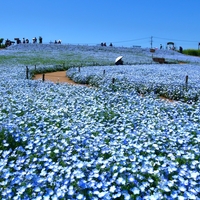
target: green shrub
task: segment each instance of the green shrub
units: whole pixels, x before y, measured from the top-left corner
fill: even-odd
[[[6,47],[5,44],[1,44],[0,47],[1,49]]]
[[[0,38],[0,46],[2,44],[4,39],[2,38]]]
[[[200,56],[200,50],[192,49],[185,49],[187,50],[183,50],[183,54],[194,56]]]
[[[2,38],[0,38],[0,48],[5,48],[5,46],[6,45],[2,44],[4,39]]]

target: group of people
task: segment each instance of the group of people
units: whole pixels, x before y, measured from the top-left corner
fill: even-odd
[[[22,42],[23,44],[28,43],[29,43],[29,39],[27,39],[23,38],[22,41]],[[15,38],[17,44],[20,44],[21,42],[21,40],[19,38]],[[32,40],[33,43],[37,43],[37,39],[35,36]],[[39,39],[39,43],[42,43],[42,38],[40,35]]]
[[[23,43],[29,43],[29,39],[27,39],[23,38]]]
[[[20,43],[26,44],[24,43],[29,43],[29,39],[27,39],[23,38],[21,43],[21,41],[19,38],[14,38],[14,40],[16,40],[16,44],[20,44]],[[37,39],[35,36],[32,40],[33,43],[37,43]],[[40,35],[39,39],[39,43],[42,43],[42,38]],[[8,38],[7,41],[9,41]],[[11,42],[14,43],[15,43],[15,42]]]
[[[22,44],[20,43],[26,44],[24,43],[29,43],[29,39],[27,39],[23,38],[21,42],[21,39],[17,38],[14,38],[15,41],[10,41],[12,40],[7,39],[5,42],[6,47],[11,45],[15,43],[16,40],[16,44]],[[38,39],[36,37],[32,38],[32,42],[33,44],[39,42],[41,44],[43,41],[43,39],[40,35]],[[61,40],[56,40],[55,39],[54,44],[61,44]],[[54,42],[49,42],[52,43]]]
[[[101,46],[107,46],[106,42],[103,43],[102,41]],[[113,46],[113,44],[111,42],[109,46]]]
[[[37,38],[35,37],[32,39],[33,43],[37,43]],[[42,42],[42,37],[40,35],[39,40],[40,45]]]
[[[57,44],[61,44],[61,40],[55,40],[55,42],[53,43]]]
[[[170,47],[166,46],[166,49],[172,50],[176,50],[175,46],[174,45],[172,46],[168,46]],[[182,53],[183,51],[183,49],[181,45],[179,48],[179,52]],[[160,49],[164,48],[163,47],[161,43],[160,45]]]
[[[23,38],[21,43],[21,40],[19,38],[15,38],[17,44],[24,43],[22,44],[29,43],[29,39],[27,39]],[[32,39],[33,43],[37,43],[37,38],[35,37]],[[42,43],[42,37],[39,37],[39,43]]]

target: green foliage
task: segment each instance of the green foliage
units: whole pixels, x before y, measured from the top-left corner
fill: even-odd
[[[4,39],[2,38],[0,38],[0,48],[5,48],[5,46],[6,45],[2,44]]]
[[[5,130],[6,129],[2,129],[0,132],[0,150],[7,150],[11,149],[13,150],[18,147],[21,146],[23,147],[26,146],[26,142],[22,141],[23,140],[16,141],[13,135]],[[5,142],[6,140],[7,146],[4,146]]]
[[[6,47],[5,44],[1,44],[0,47],[2,49]]]
[[[2,44],[4,39],[2,38],[0,38],[0,47],[1,45]]]
[[[181,157],[177,157],[176,160],[178,162],[179,166],[183,165],[188,163],[188,160],[185,158]]]
[[[192,49],[185,49],[187,50],[183,50],[183,54],[194,56],[200,56],[200,50]]]
[[[4,138],[5,140],[5,133],[3,132],[6,132],[2,129],[0,132],[0,150],[3,150],[4,148],[3,143]]]
[[[39,52],[32,51],[34,52],[17,52],[16,54],[10,55],[4,55],[0,56],[0,64],[15,63],[21,64],[29,67],[29,69],[30,77],[34,77],[35,74],[40,74],[50,72],[61,71],[65,71],[69,69],[71,67],[78,66],[82,67],[83,66],[89,66],[100,65],[99,63],[101,63],[101,65],[108,65],[109,64],[107,60],[103,60],[92,56],[86,57],[80,54],[68,52],[63,52],[56,56],[51,52],[46,53],[46,52]],[[47,66],[48,66],[48,67],[40,67],[40,65]],[[30,66],[37,66],[37,68],[33,69],[34,68]],[[51,67],[47,65],[50,65],[54,67]]]
[[[1,38],[0,39],[0,48],[5,48],[6,47],[4,43],[3,45],[3,40],[5,39]]]

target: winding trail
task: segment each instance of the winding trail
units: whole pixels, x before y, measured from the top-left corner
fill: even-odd
[[[66,71],[59,71],[55,72],[45,73],[45,80],[47,81],[51,81],[55,83],[67,83],[73,85],[81,85],[83,86],[90,87],[89,85],[85,84],[79,84],[75,82],[68,77],[66,75]],[[160,96],[159,98],[167,102],[171,103],[175,103],[178,101],[173,100]],[[35,80],[42,80],[42,74],[36,74],[34,78],[32,79]],[[142,94],[141,96],[143,97]]]
[[[55,83],[68,83],[74,85],[85,85],[83,84],[79,84],[75,82],[68,77],[66,75],[66,71],[59,71],[55,72],[45,73],[45,81],[51,81]],[[43,74],[36,74],[33,79],[34,80],[42,80],[42,78]]]

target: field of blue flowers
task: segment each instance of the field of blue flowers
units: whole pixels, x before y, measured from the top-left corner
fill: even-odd
[[[14,200],[29,199],[89,199],[93,200],[104,199],[138,199],[200,199],[200,74],[200,57],[186,56],[170,50],[157,50],[154,55],[170,61],[185,62],[185,64],[159,64],[152,62],[152,55],[148,49],[136,48],[60,45],[48,45],[31,44],[27,45],[14,45],[0,52],[0,184],[0,199],[10,199]],[[73,66],[65,73],[75,81],[92,86],[90,88],[83,85],[56,84],[46,81],[26,79],[26,65],[33,68],[36,61],[39,68],[52,68],[60,62]],[[111,65],[118,55],[123,55],[124,65],[120,66]],[[174,100],[172,101],[164,100],[159,98],[161,96]],[[188,84],[184,82],[188,75]]]

